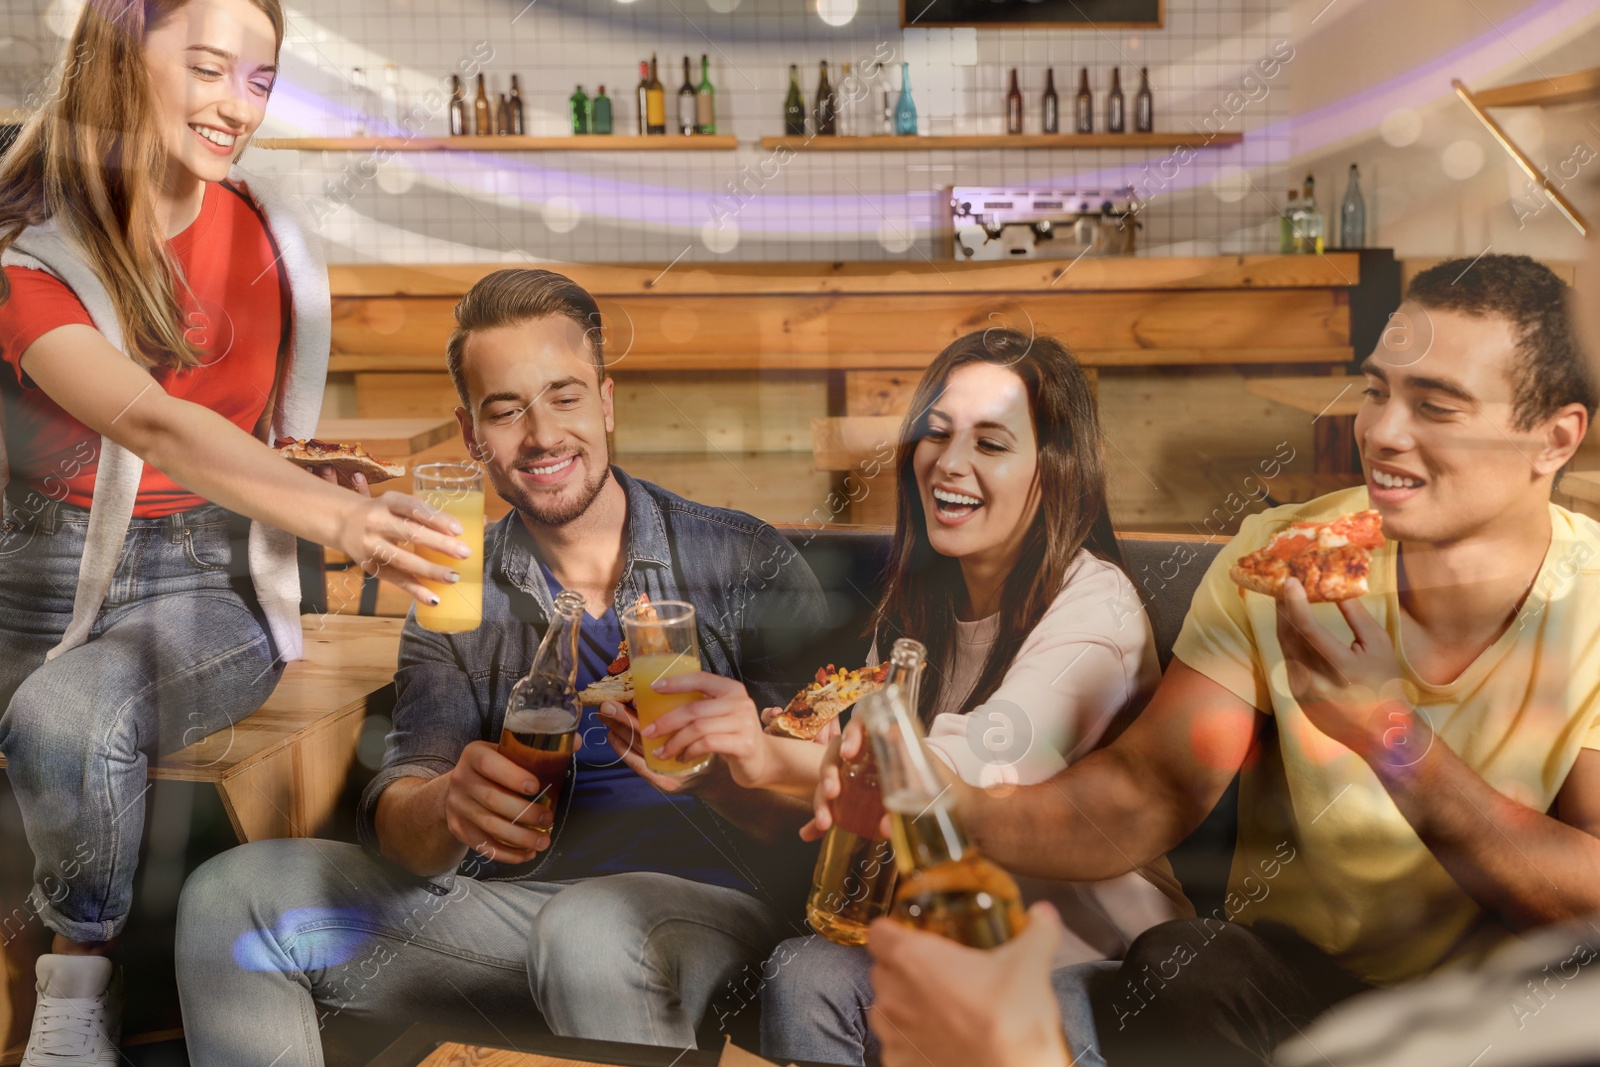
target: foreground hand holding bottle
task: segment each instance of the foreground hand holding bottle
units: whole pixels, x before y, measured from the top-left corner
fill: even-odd
[[[911,926],[936,933],[971,947],[991,948],[1012,939],[1026,923],[1020,891],[1011,875],[981,855],[969,840],[956,814],[954,797],[932,765],[933,757],[925,746],[921,723],[907,705],[905,692],[898,685],[890,684],[863,699],[855,708],[874,750],[883,805],[888,815],[898,880],[891,917]]]
[[[516,683],[509,698],[498,751],[533,775],[539,784],[539,793],[531,799],[554,813],[575,755],[582,710],[576,687],[579,636],[585,604],[581,594],[566,589],[555,599],[554,614],[527,674]]]

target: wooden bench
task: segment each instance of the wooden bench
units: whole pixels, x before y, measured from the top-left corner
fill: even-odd
[[[210,783],[215,785],[240,841],[311,835],[331,816],[355,757],[362,723],[369,711],[383,712],[392,707],[392,683],[403,620],[329,614],[304,616],[305,658],[287,664],[277,688],[260,709],[233,726],[156,760],[149,769],[150,779]]]

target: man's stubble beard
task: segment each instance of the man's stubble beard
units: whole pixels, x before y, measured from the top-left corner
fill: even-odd
[[[609,462],[601,464],[593,476],[582,485],[579,495],[569,503],[540,504],[534,494],[525,491],[519,486],[497,486],[497,491],[529,522],[540,526],[557,527],[567,525],[582,516],[593,504],[610,478]],[[589,453],[584,452],[580,458],[587,462]]]

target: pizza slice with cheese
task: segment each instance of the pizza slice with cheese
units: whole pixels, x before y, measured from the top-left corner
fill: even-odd
[[[1230,577],[1242,588],[1275,597],[1279,596],[1289,578],[1301,581],[1310,602],[1335,602],[1367,595],[1372,550],[1385,545],[1379,512],[1369,509],[1322,523],[1300,522],[1279,531],[1265,546],[1240,558],[1230,570]]]
[[[299,466],[309,469],[330,465],[345,475],[362,474],[372,484],[403,476],[406,472],[406,466],[384,462],[370,455],[360,443],[347,445],[323,441],[314,438],[302,439],[284,437],[276,439],[274,447],[278,454]]]
[[[873,667],[865,667],[858,670],[838,669],[831,663],[818,671],[813,682],[800,691],[779,714],[773,717],[766,727],[768,733],[813,741],[827,725],[864,696],[876,691],[884,685],[888,675],[889,664],[885,662]]]
[[[606,674],[579,692],[580,703],[586,706],[597,706],[607,701],[631,704],[635,696],[630,666],[630,651],[626,636],[619,640],[617,655],[607,668]],[[647,594],[641,594],[636,604],[640,606],[640,615],[647,620],[656,616]]]

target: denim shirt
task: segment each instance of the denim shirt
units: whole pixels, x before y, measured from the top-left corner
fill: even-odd
[[[619,613],[645,593],[653,600],[686,600],[695,606],[702,663],[709,672],[743,681],[758,707],[783,706],[809,679],[814,669],[797,658],[825,619],[824,594],[810,569],[778,531],[750,515],[694,503],[612,466],[611,473],[626,493],[625,564],[612,602]],[[553,611],[553,598],[541,572],[532,537],[514,511],[486,531],[483,621],[478,630],[443,635],[420,628],[411,614],[404,627],[396,676],[397,700],[382,767],[362,795],[358,815],[362,842],[377,852],[376,811],[380,794],[400,777],[432,778],[452,770],[466,745],[475,740],[498,741],[510,690],[528,669]],[[702,802],[690,808],[697,827],[732,860],[765,900],[786,913],[803,896],[815,850],[798,843],[760,846]],[[552,830],[552,845],[540,858],[518,867],[497,863],[470,852],[454,874],[426,880],[433,891],[447,894],[457,874],[488,880],[539,880],[541,867],[558,846],[565,817]],[[607,744],[604,736],[584,739],[584,745]]]

